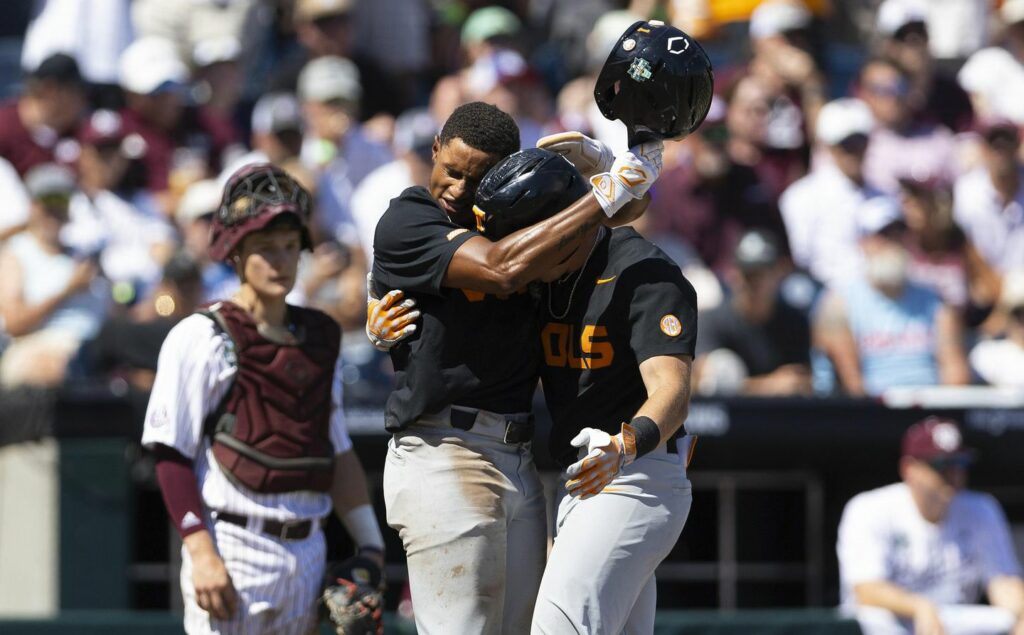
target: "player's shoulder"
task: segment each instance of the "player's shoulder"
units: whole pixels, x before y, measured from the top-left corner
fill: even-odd
[[[907,504],[910,496],[907,486],[902,481],[859,493],[850,499],[846,505],[844,515],[869,514],[883,514],[900,509]]]
[[[685,277],[677,263],[662,250],[630,227],[613,228],[610,241],[608,270],[619,278],[618,284],[640,287],[660,283],[668,283],[678,287],[686,295],[695,297],[695,289]]]
[[[188,359],[193,364],[215,359],[218,351],[222,350],[230,337],[217,326],[212,317],[201,312],[196,312],[184,318],[170,329],[161,347],[161,357],[168,354],[179,359]]]
[[[392,199],[377,224],[374,239],[375,248],[384,245],[399,246],[405,235],[404,230],[421,224],[448,220],[448,217],[425,188],[421,186],[414,186],[406,189],[398,196]]]
[[[406,189],[398,196],[391,200],[383,218],[409,212],[428,213],[435,215],[444,213],[427,189],[421,186],[413,186]]]

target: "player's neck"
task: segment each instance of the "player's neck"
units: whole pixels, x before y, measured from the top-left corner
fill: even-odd
[[[270,298],[260,295],[248,285],[242,285],[233,297],[233,302],[249,312],[257,324],[265,324],[272,327],[284,327],[287,317],[287,306],[284,298]]]

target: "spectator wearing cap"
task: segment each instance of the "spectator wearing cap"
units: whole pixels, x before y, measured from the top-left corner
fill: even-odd
[[[990,495],[966,489],[967,473],[975,454],[963,446],[961,430],[955,421],[932,416],[914,424],[904,433],[899,470],[901,481],[856,495],[846,505],[839,524],[837,547],[843,608],[856,616],[865,635],[921,634],[984,635],[1024,633],[1024,584],[1006,516],[997,501]],[[986,596],[989,606],[981,605],[982,596]]]
[[[239,282],[233,268],[221,261],[212,259],[209,252],[211,226],[213,217],[220,205],[223,185],[215,179],[206,179],[191,184],[181,199],[175,214],[175,221],[182,241],[181,250],[199,269],[201,278],[200,298],[202,302],[210,302],[231,297],[238,288]]]
[[[1003,281],[998,309],[1003,315],[1004,321],[1001,338],[986,339],[979,342],[971,351],[969,358],[972,370],[986,383],[994,386],[1009,387],[1024,389],[1024,375],[1021,371],[1024,367],[1024,272],[1014,272]]]
[[[813,124],[826,99],[824,76],[814,56],[815,38],[813,14],[803,0],[764,0],[751,14],[749,25],[750,40],[753,56],[749,64],[749,73],[764,80],[772,96],[767,131],[768,145],[781,148],[807,147],[807,140],[813,137]]]
[[[955,132],[966,132],[973,124],[973,111],[969,97],[953,77],[938,65],[929,48],[929,35],[928,24],[929,2],[925,0],[884,0],[878,9],[876,24],[880,39],[878,49],[881,56],[891,59],[905,72],[909,81],[910,101],[918,104],[917,113],[918,119],[940,124]]]
[[[772,114],[773,95],[768,85],[763,79],[750,75],[738,77],[725,92],[725,98],[728,103],[726,122],[728,133],[726,145],[731,161],[754,169],[767,188],[772,201],[777,203],[783,192],[792,184],[808,173],[807,147],[778,147],[772,144],[769,137],[769,119]]]
[[[908,279],[931,289],[940,295],[946,304],[956,309],[964,318],[967,326],[976,327],[985,320],[996,301],[999,291],[999,276],[981,255],[977,248],[954,220],[952,214],[952,188],[949,182],[939,179],[916,180],[905,178],[900,180],[900,202],[907,229],[905,241],[910,257]]]
[[[319,57],[308,63],[300,75],[298,94],[304,114],[306,134],[301,153],[302,162],[317,174],[316,192],[317,212],[312,220],[323,236],[334,238],[351,247],[358,247],[359,243],[350,209],[351,198],[356,187],[369,173],[392,159],[390,149],[367,134],[358,119],[358,105],[362,90],[359,72],[353,61],[339,57]]]
[[[1019,158],[1020,144],[1020,130],[1016,125],[1005,120],[995,120],[981,125],[981,165],[959,177],[955,183],[953,217],[976,246],[988,263],[1000,273],[1024,269],[1024,169]]]
[[[393,147],[396,158],[373,171],[360,183],[353,193],[351,205],[353,219],[357,228],[363,253],[366,257],[368,270],[372,265],[374,233],[379,220],[392,198],[399,196],[405,189],[415,186],[427,186],[432,164],[432,146],[440,128],[427,109],[414,109],[401,114],[396,121]]]
[[[952,180],[955,176],[956,157],[954,139],[950,130],[938,124],[921,119],[917,113],[923,105],[923,96],[912,91],[909,75],[894,62],[884,58],[875,58],[862,66],[855,93],[870,109],[875,123],[864,163],[864,174],[867,182],[887,193],[894,195],[898,192],[900,178]]]
[[[24,179],[31,202],[26,229],[8,239],[0,252],[0,310],[5,330],[13,340],[0,359],[0,384],[5,386],[22,385],[55,385],[62,380],[69,360],[83,340],[95,335],[106,312],[109,294],[93,260],[72,256],[61,243],[60,234],[69,219],[69,202],[76,189],[74,174],[67,168],[53,164],[43,164],[31,169]]]
[[[1002,31],[995,44],[972,54],[958,71],[957,80],[970,97],[976,116],[983,120],[1003,118],[1008,119],[1019,125],[1024,123],[1024,0],[1006,0],[1001,6],[997,15],[1003,26]]]
[[[324,57],[340,57],[353,61],[361,77],[372,78],[360,93],[358,100],[358,113],[363,121],[371,120],[379,115],[396,116],[412,102],[412,85],[399,82],[373,58],[365,54],[356,47],[358,13],[355,0],[295,0],[292,12],[292,23],[299,46],[277,63],[268,81],[269,92],[295,92],[303,69],[312,61]],[[379,39],[400,48],[394,31],[374,35]],[[391,17],[396,20],[403,19],[400,15]]]
[[[279,165],[285,164],[298,158],[302,148],[304,124],[302,107],[295,95],[288,93],[268,93],[261,96],[255,105],[251,117],[251,127],[250,143],[252,150],[228,163],[221,171],[217,181],[223,185],[233,173],[246,164],[270,162]]]
[[[969,378],[964,350],[961,320],[956,311],[944,303],[937,293],[908,280],[909,256],[904,245],[905,225],[894,201],[880,198],[866,204],[859,214],[858,227],[864,266],[863,271],[829,290],[823,299],[815,317],[814,342],[830,359],[842,386],[848,394],[880,396],[887,388],[901,386],[955,385],[967,383]]]
[[[667,160],[658,182],[658,196],[654,198],[641,222],[646,229],[657,234],[667,234],[684,241],[694,249],[705,266],[722,276],[732,264],[734,251],[741,235],[748,229],[759,228],[772,232],[786,254],[785,229],[780,214],[768,187],[752,167],[734,163],[727,151],[729,132],[725,122],[726,107],[722,100],[715,96],[708,116],[699,129],[682,144],[684,152],[673,164]]]
[[[779,205],[794,262],[823,284],[834,284],[859,268],[860,252],[857,245],[857,214],[866,201],[884,196],[880,191],[866,183],[863,170],[864,158],[874,124],[870,111],[860,99],[844,98],[828,103],[821,111],[816,127],[816,135],[824,155],[807,176],[797,181],[782,194]]]
[[[810,328],[806,314],[788,304],[779,295],[780,285],[789,268],[777,238],[766,230],[751,230],[742,235],[734,251],[733,264],[726,273],[726,280],[732,295],[728,300],[701,316],[693,383],[699,392],[728,392],[729,388],[737,388],[739,393],[750,395],[780,395],[809,394],[811,390],[810,361]],[[722,350],[732,353],[727,358],[738,358],[742,369],[740,376],[745,378],[740,386],[731,386],[718,375]]]
[[[79,189],[72,197],[70,205],[70,223],[61,234],[63,242],[81,253],[96,253],[105,277],[114,284],[114,296],[123,304],[132,304],[147,294],[160,279],[164,264],[174,251],[176,239],[175,229],[162,212],[154,196],[145,190],[144,158],[147,148],[140,134],[128,130],[120,113],[108,110],[97,110],[87,119],[80,132],[81,153],[78,161]]]
[[[55,54],[45,59],[26,76],[24,93],[12,100],[0,105],[0,156],[10,162],[22,178],[33,167],[45,163],[55,162],[70,164],[77,158],[78,146],[73,138],[86,107],[85,90],[76,60],[65,54]]]
[[[181,60],[172,41],[154,36],[137,39],[122,54],[119,72],[120,84],[125,92],[126,106],[120,113],[126,127],[140,135],[145,142],[146,152],[143,161],[146,169],[147,189],[156,196],[163,212],[171,217],[181,195],[191,182],[216,173],[227,156],[237,149],[235,132],[231,124],[208,108],[186,105],[184,90],[190,78],[189,69]]]

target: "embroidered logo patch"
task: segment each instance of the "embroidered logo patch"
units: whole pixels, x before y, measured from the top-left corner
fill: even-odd
[[[682,330],[682,326],[678,318],[670,313],[661,318],[660,323],[660,328],[662,332],[671,337],[675,337],[681,334]]]

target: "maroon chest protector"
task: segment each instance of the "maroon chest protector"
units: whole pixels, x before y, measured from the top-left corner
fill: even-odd
[[[327,492],[332,484],[334,451],[329,432],[333,376],[340,345],[340,329],[329,317],[319,311],[289,306],[289,315],[299,340],[298,345],[284,345],[270,341],[258,332],[257,326],[249,314],[230,302],[219,302],[200,311],[213,320],[217,329],[231,336],[238,370],[232,385],[219,406],[207,419],[205,429],[212,441],[213,453],[218,463],[234,483],[259,493],[279,493],[304,490]]]

